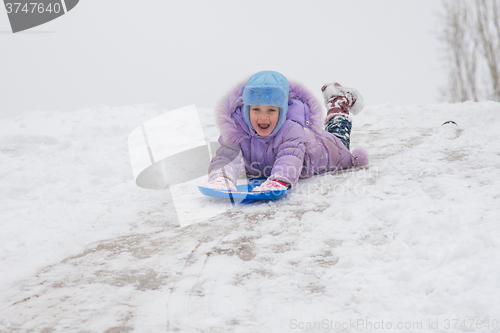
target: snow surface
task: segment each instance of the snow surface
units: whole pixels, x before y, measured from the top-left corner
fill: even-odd
[[[73,112],[29,112],[15,118],[0,120],[0,268],[0,332],[240,332],[381,331],[381,323],[395,331],[461,332],[465,331],[498,332],[500,328],[500,256],[498,240],[500,236],[500,103],[485,102],[401,107],[386,105],[367,108],[354,119],[352,147],[365,147],[372,157],[369,167],[300,181],[298,187],[280,200],[242,205],[201,223],[179,228],[169,216],[172,207],[164,190],[146,190],[135,186],[127,146],[128,134],[144,122],[166,112],[148,105],[113,108],[101,106]],[[212,138],[217,136],[210,109],[202,109],[202,120]],[[197,199],[209,204],[218,200],[201,196]],[[479,322],[488,320],[489,327],[476,328]],[[459,125],[440,125],[450,119]]]

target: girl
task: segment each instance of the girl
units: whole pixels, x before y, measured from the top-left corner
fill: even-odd
[[[363,100],[356,90],[342,87],[338,83],[326,84],[321,89],[328,112],[323,122],[321,107],[310,92],[301,85],[287,80],[282,74],[272,71],[263,71],[255,74],[246,82],[235,87],[223,98],[216,108],[217,124],[221,134],[219,138],[220,147],[211,162],[209,169],[209,182],[204,186],[216,189],[236,190],[235,183],[242,162],[248,176],[253,177],[268,177],[268,179],[253,191],[283,190],[295,186],[299,178],[306,178],[316,174],[345,168],[362,166],[368,164],[368,158],[364,149],[357,149],[351,154],[349,150],[351,124],[350,113],[357,114],[363,109]]]

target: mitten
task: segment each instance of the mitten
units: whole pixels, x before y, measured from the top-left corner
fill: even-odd
[[[221,176],[220,176],[208,182],[204,187],[205,187],[218,190],[224,190],[235,191],[237,190],[235,186],[232,181],[225,177]]]
[[[277,180],[267,180],[259,186],[254,188],[252,191],[276,191],[287,190],[288,188],[288,184],[284,182]]]

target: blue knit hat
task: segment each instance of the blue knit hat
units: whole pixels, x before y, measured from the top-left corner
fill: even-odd
[[[278,122],[275,128],[271,134],[278,131],[285,119],[288,108],[289,84],[286,78],[280,73],[273,71],[261,71],[251,76],[243,89],[244,114],[245,120],[249,127],[253,128],[250,119],[249,110],[249,106],[254,105],[270,105],[280,107],[280,112]]]

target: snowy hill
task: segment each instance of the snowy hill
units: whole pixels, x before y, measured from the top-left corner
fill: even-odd
[[[382,331],[500,331],[500,251],[500,103],[488,102],[399,107],[388,105],[367,108],[353,120],[352,147],[366,147],[372,160],[368,168],[300,181],[299,186],[283,199],[254,205],[242,205],[207,221],[182,228],[166,218],[169,204],[163,191],[140,189],[134,184],[126,142],[130,132],[142,123],[166,111],[145,105],[116,108],[98,107],[69,113],[33,112],[0,122],[0,270],[0,332],[195,332]],[[211,134],[216,137],[210,110],[201,110]],[[452,119],[458,126],[441,123]]]

